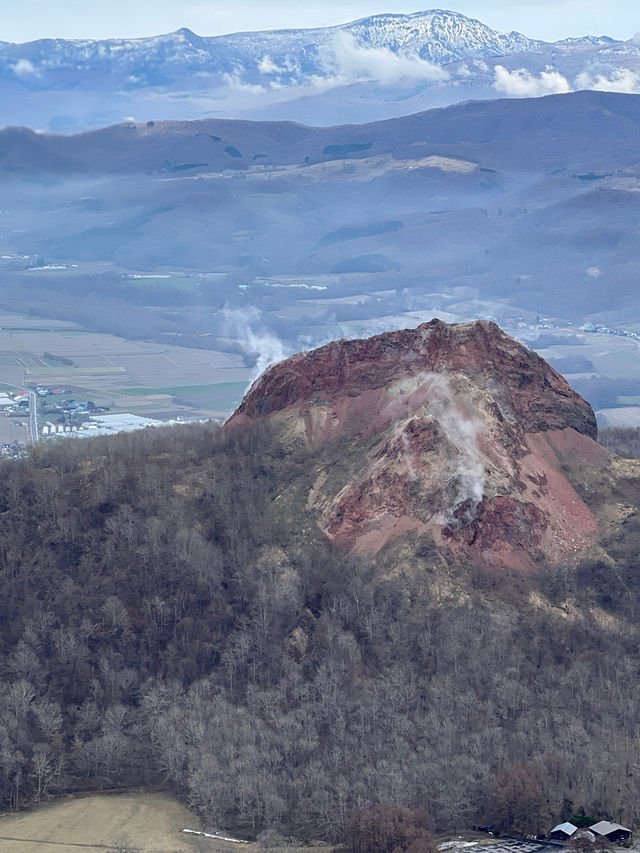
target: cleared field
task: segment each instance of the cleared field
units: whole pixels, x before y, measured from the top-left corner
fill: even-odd
[[[190,386],[176,386],[164,388],[145,388],[127,389],[124,393],[149,398],[153,397],[159,399],[177,397],[199,406],[216,409],[225,409],[236,408],[240,401],[247,386],[247,382],[226,382],[217,384]]]
[[[40,377],[45,378],[50,377],[68,379],[77,375],[90,376],[102,376],[117,373],[121,373],[127,371],[123,366],[104,367],[85,367],[81,369],[65,366],[37,366],[25,368],[25,377],[34,379]]]
[[[126,849],[150,853],[192,853],[196,850],[221,851],[230,846],[214,841],[207,846],[180,832],[184,828],[199,829],[199,821],[185,806],[163,794],[139,793],[113,795],[95,795],[79,799],[63,800],[26,813],[0,816],[0,849],[5,853],[79,853],[83,850],[88,851],[118,850],[123,841],[129,842]]]
[[[165,417],[225,417],[239,404],[252,372],[238,355],[207,349],[194,349],[141,341],[130,341],[113,335],[92,332],[66,324],[36,320],[29,328],[30,318],[0,312],[0,383],[59,386],[69,390],[77,399],[90,399],[113,410],[145,415],[162,411]],[[49,398],[42,401],[41,410],[57,401]],[[56,364],[55,358],[65,359],[65,363]]]
[[[14,419],[0,414],[0,443],[26,443],[28,439],[28,417]]]
[[[580,356],[591,361],[595,368],[597,373],[614,378],[635,378],[640,376],[640,344],[630,339],[610,335],[590,334],[578,334],[583,340],[582,345],[564,345],[562,341],[562,334],[557,334],[558,344],[541,349],[535,347],[535,337],[524,339],[527,344],[534,347],[544,359],[572,356]],[[553,330],[544,333],[547,337],[556,334]]]
[[[640,427],[640,407],[636,407],[631,406],[617,409],[602,409],[595,412],[600,426],[613,427],[629,427],[633,428]]]
[[[198,287],[198,278],[191,276],[168,275],[164,276],[152,275],[128,278],[125,281],[129,285],[147,289],[158,288],[170,288],[190,292],[195,292]]]
[[[640,346],[632,340],[610,336],[594,336],[599,340],[589,347],[590,351],[587,355],[596,367],[599,373],[615,378],[640,377]]]
[[[71,321],[65,321],[39,317],[0,310],[0,328],[10,331],[14,329],[27,331],[50,330],[77,329],[77,325]]]

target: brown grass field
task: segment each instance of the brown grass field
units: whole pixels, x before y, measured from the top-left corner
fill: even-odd
[[[126,793],[114,795],[93,795],[81,798],[60,800],[27,812],[0,816],[0,850],[4,853],[74,853],[124,850],[145,853],[198,853],[230,853],[239,849],[247,851],[254,845],[232,845],[210,839],[191,837],[181,832],[183,828],[200,829],[199,820],[186,807],[167,795],[154,793]]]

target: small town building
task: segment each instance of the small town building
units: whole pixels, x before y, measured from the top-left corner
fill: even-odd
[[[567,841],[572,837],[577,830],[576,826],[569,822],[565,822],[556,826],[550,831],[549,836],[550,840]]]
[[[631,830],[617,823],[613,823],[608,821],[601,821],[590,827],[590,831],[597,837],[604,837],[614,844],[622,842],[630,839],[632,834]]]

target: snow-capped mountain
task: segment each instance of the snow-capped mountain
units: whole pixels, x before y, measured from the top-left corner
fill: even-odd
[[[0,43],[0,67],[4,75],[43,77],[50,73],[66,71],[108,73],[115,76],[136,76],[140,79],[128,82],[150,85],[164,82],[176,76],[197,72],[221,73],[254,72],[270,73],[274,66],[298,77],[325,73],[327,49],[340,37],[351,36],[360,49],[383,48],[395,53],[411,54],[438,64],[444,64],[470,57],[490,57],[535,49],[540,43],[518,33],[500,34],[479,21],[454,12],[438,10],[408,14],[378,14],[343,26],[320,29],[253,32],[203,38],[186,29],[157,37],[138,39],[113,39],[101,41],[49,39],[23,44]]]
[[[365,47],[387,48],[394,52],[409,52],[438,64],[444,64],[470,57],[488,57],[523,51],[534,50],[540,43],[516,32],[505,34],[498,33],[478,20],[469,18],[461,14],[443,10],[433,10],[406,15],[398,14],[385,14],[372,16],[347,25],[343,29],[355,37],[359,45]]]
[[[22,44],[0,42],[0,125],[17,124],[58,132],[68,132],[127,120],[190,119],[207,116],[286,119],[315,124],[371,121],[470,99],[534,96],[589,88],[640,93],[640,45],[599,36],[574,37],[555,43],[539,42],[517,32],[499,33],[477,20],[452,11],[432,10],[410,14],[379,14],[339,26],[320,29],[250,32],[203,38],[187,29],[143,39],[77,40],[48,39]]]

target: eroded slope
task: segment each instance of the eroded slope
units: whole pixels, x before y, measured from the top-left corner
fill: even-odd
[[[430,535],[440,551],[455,558],[470,556],[488,565],[530,569],[539,561],[554,563],[582,556],[603,534],[602,524],[566,476],[567,458],[580,460],[592,470],[606,469],[611,456],[594,441],[597,430],[592,410],[544,360],[488,322],[448,325],[436,319],[413,330],[402,330],[364,340],[340,341],[276,364],[257,382],[226,426],[231,430],[251,421],[269,419],[286,446],[303,445],[319,450],[340,440],[351,458],[348,476],[338,476],[333,465],[323,465],[320,451],[316,480],[307,497],[307,508],[328,537],[357,551],[373,553],[410,531]]]

